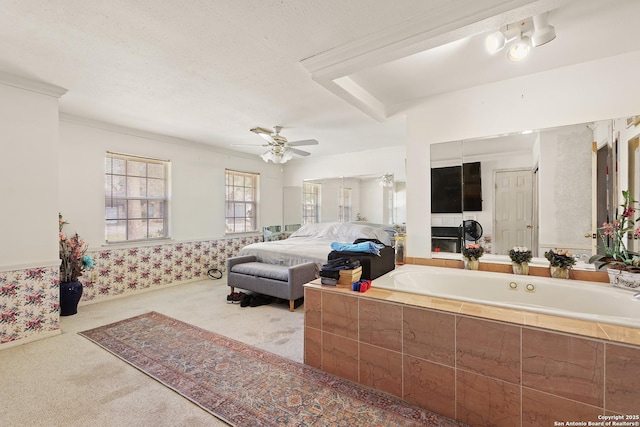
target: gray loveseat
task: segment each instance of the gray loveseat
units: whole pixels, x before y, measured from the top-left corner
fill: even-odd
[[[290,311],[294,311],[294,301],[304,296],[303,285],[317,278],[317,267],[315,263],[309,262],[289,267],[285,266],[258,262],[254,255],[228,258],[226,262],[227,277],[227,283],[233,294],[235,287],[278,298],[289,300]]]

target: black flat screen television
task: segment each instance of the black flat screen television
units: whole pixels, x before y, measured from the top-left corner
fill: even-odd
[[[431,213],[462,213],[462,170],[461,166],[450,166],[450,167],[431,168]]]
[[[472,163],[465,163],[461,166],[455,166],[435,168],[431,168],[431,213],[462,213],[463,211],[482,211],[481,172],[481,162],[474,162]]]

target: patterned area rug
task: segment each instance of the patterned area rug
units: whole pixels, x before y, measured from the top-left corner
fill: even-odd
[[[458,426],[462,424],[410,405],[400,399],[331,375],[316,369],[154,312],[79,333],[163,384],[174,390],[225,422],[238,426],[413,426]]]

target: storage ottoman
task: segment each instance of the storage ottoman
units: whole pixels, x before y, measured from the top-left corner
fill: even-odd
[[[395,266],[395,251],[393,247],[386,246],[380,250],[380,256],[373,254],[360,252],[342,251],[333,251],[328,254],[328,261],[343,257],[350,258],[354,258],[359,260],[362,267],[362,272],[360,280],[372,280],[390,271],[394,270]]]

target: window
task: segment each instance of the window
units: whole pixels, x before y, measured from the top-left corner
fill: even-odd
[[[339,214],[339,221],[344,222],[351,221],[351,188],[339,187],[339,198],[338,202]]]
[[[113,153],[107,153],[105,160],[105,238],[107,242],[115,242],[164,238],[168,236],[168,193],[167,186],[169,161],[131,156]]]
[[[257,211],[258,189],[259,174],[236,171],[225,169],[226,181],[226,197],[225,206],[226,212],[225,216],[226,228],[226,233],[254,232],[258,230],[257,223]]]
[[[303,224],[314,223],[320,222],[319,221],[320,194],[321,184],[316,183],[303,182]]]

